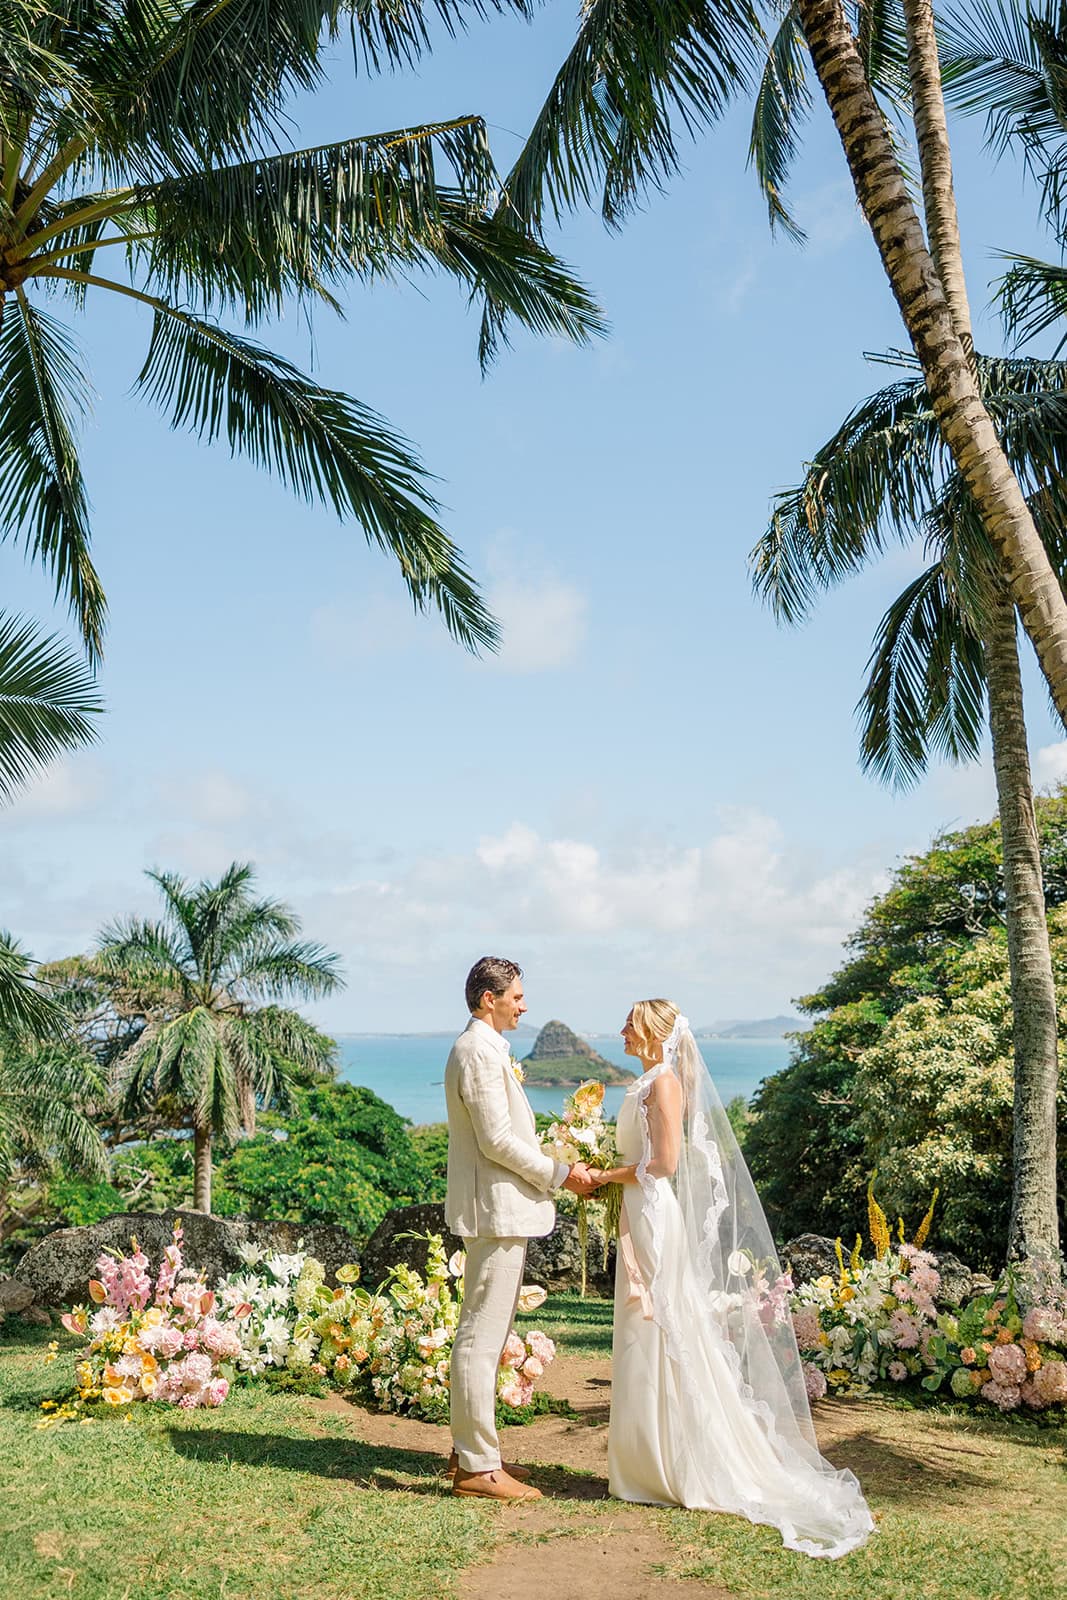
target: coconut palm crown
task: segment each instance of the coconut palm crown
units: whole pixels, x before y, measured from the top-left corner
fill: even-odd
[[[148,872],[165,901],[160,921],[131,917],[104,928],[99,941],[99,964],[134,989],[144,984],[148,1024],[117,1065],[126,1109],[133,1114],[163,1097],[187,1109],[194,1136],[194,1204],[199,1210],[211,1210],[211,1140],[254,1131],[255,1103],[286,1105],[291,1067],[324,1073],[332,1066],[332,1043],[300,1014],[277,1003],[291,997],[320,998],[342,987],[338,957],[316,944],[298,939],[300,920],[283,903],[255,897],[253,867],[234,863],[217,882],[189,883],[174,873]]]
[[[0,0],[0,387],[5,409],[0,441],[0,534],[17,539],[51,571],[92,655],[99,653],[105,617],[104,592],[91,558],[88,496],[78,456],[77,429],[91,393],[71,321],[106,295],[128,298],[145,308],[151,331],[135,388],[179,426],[273,471],[296,494],[361,524],[368,540],[394,556],[417,608],[437,607],[453,635],[471,649],[494,645],[497,633],[455,545],[441,526],[427,475],[409,445],[364,402],[322,386],[223,317],[253,329],[292,303],[341,308],[337,293],[347,284],[442,270],[484,303],[480,354],[489,361],[513,318],[535,330],[583,341],[602,326],[590,298],[543,245],[492,220],[499,185],[482,121],[474,114],[293,151],[278,142],[288,99],[323,82],[323,49],[349,29],[368,73],[413,63],[429,44],[419,0],[373,0],[343,8],[333,0]],[[463,21],[464,0],[442,0],[433,8],[453,30]],[[527,0],[497,0],[498,8],[525,11]]]

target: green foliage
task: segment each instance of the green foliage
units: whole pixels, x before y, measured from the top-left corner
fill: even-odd
[[[817,1020],[798,1038],[788,1067],[764,1081],[753,1100],[745,1153],[776,1232],[782,1241],[806,1230],[849,1238],[865,1229],[865,1189],[871,1170],[879,1168],[879,1190],[904,1214],[924,1210],[933,1186],[942,1188],[932,1236],[933,1247],[954,1250],[975,1266],[1000,1267],[1010,1205],[1012,1125],[1012,1025],[998,828],[993,822],[938,837],[927,853],[906,859],[848,942],[850,957],[821,990],[799,1002]],[[1067,798],[1062,791],[1037,801],[1054,969],[1061,994],[1067,981],[1067,909],[1064,905]],[[1061,1150],[1067,1140],[1067,1087],[1061,1086]]]
[[[446,1123],[417,1125],[410,1130],[409,1138],[422,1166],[424,1175],[421,1195],[428,1201],[443,1201],[446,1193],[447,1170],[448,1132]]]
[[[368,1089],[343,1082],[295,1092],[293,1112],[285,1117],[265,1116],[255,1138],[239,1142],[219,1164],[219,1176],[247,1210],[258,1216],[306,1221],[334,1222],[360,1236],[368,1235],[391,1207],[426,1198],[426,1169],[414,1146],[405,1120]]]

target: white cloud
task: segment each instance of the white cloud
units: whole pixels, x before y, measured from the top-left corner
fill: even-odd
[[[1033,768],[1035,785],[1040,788],[1050,787],[1067,780],[1067,740],[1040,747],[1033,756]]]
[[[586,601],[576,586],[554,577],[528,580],[517,578],[494,582],[487,594],[489,608],[501,624],[503,643],[494,663],[498,668],[513,673],[533,673],[563,667],[574,659],[584,638]]]
[[[103,767],[95,759],[83,757],[56,760],[14,796],[8,816],[16,823],[44,818],[61,818],[72,819],[92,813],[104,799],[108,786]]]

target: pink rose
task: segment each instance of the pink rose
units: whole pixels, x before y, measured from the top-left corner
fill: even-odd
[[[543,1366],[539,1359],[534,1355],[528,1356],[521,1369],[523,1375],[535,1381],[543,1376],[544,1372]]]
[[[525,1341],[513,1330],[508,1336],[501,1358],[501,1366],[516,1367],[526,1358],[527,1353]]]

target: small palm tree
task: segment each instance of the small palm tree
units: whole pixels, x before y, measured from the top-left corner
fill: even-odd
[[[58,1037],[63,1020],[60,1008],[43,994],[33,979],[29,958],[7,933],[0,935],[0,1238],[20,1216],[12,1214],[11,1196],[17,1180],[58,1167],[94,1178],[107,1176],[108,1157],[91,1115],[104,1093],[104,1080],[91,1054],[68,1037]]]
[[[361,524],[369,541],[394,555],[416,607],[436,606],[452,634],[471,649],[493,645],[497,633],[455,545],[440,525],[427,474],[407,443],[364,403],[321,386],[274,352],[217,320],[229,313],[253,328],[291,303],[341,308],[335,292],[343,286],[441,269],[484,303],[481,355],[487,362],[512,318],[536,330],[585,341],[603,325],[587,294],[542,245],[497,223],[490,214],[499,186],[481,119],[468,116],[289,151],[277,143],[290,95],[322,83],[324,50],[347,24],[369,72],[411,64],[430,46],[419,0],[166,0],[5,0],[0,11],[0,386],[5,408],[0,440],[0,534],[20,538],[55,574],[93,654],[100,650],[106,602],[90,556],[88,501],[76,444],[77,424],[90,399],[80,351],[57,307],[78,315],[102,295],[128,298],[151,313],[151,337],[136,387],[181,426],[276,473],[296,494]],[[441,0],[436,8],[450,28],[463,21],[465,0]],[[499,7],[526,11],[526,0],[496,0]]]
[[[212,1139],[254,1131],[255,1103],[285,1105],[289,1093],[288,1063],[312,1073],[330,1070],[333,1043],[296,1012],[274,1003],[294,995],[310,1000],[340,988],[339,959],[318,945],[296,939],[301,923],[285,904],[254,897],[253,867],[234,863],[216,883],[189,884],[174,873],[147,873],[162,893],[165,909],[161,922],[129,917],[104,929],[99,942],[99,965],[134,991],[143,984],[148,1024],[117,1064],[125,1108],[131,1115],[166,1097],[187,1111],[194,1137],[194,1207],[211,1211]]]
[[[1003,847],[1004,902],[1013,998],[1015,1086],[1013,1197],[1008,1256],[1055,1255],[1058,1248],[1056,1177],[1057,1015],[1026,734],[1015,612],[972,498],[942,449],[931,399],[921,376],[885,388],[859,407],[809,464],[802,485],[779,496],[769,529],[752,554],[755,585],[785,622],[801,621],[818,593],[876,559],[890,536],[906,541],[924,535],[931,562],[889,608],[878,631],[862,701],[862,764],[888,782],[915,782],[935,752],[960,762],[980,755],[984,706],[988,707]],[[1030,361],[977,359],[975,368],[1014,469],[1031,488],[1031,504],[1055,570],[1067,574],[1061,482],[1067,454],[1067,364]]]

